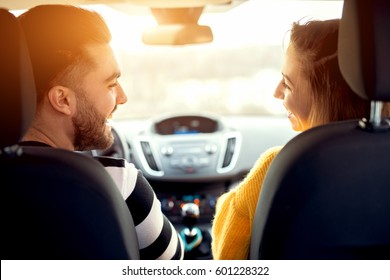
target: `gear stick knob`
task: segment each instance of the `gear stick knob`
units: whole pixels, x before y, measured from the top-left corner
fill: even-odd
[[[200,213],[198,205],[194,203],[187,203],[183,205],[182,210],[183,223],[185,227],[180,233],[180,237],[181,236],[184,243],[186,253],[187,252],[191,251],[195,248],[201,243],[203,239],[201,230],[195,226],[198,221]]]
[[[187,203],[183,205],[182,210],[183,224],[188,228],[191,229],[197,224],[199,218],[200,212],[198,205],[197,205],[194,203]]]

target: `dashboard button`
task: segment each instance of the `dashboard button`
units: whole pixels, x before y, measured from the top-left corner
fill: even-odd
[[[170,211],[174,208],[175,204],[173,200],[169,199],[164,199],[162,200],[161,201],[161,207],[163,211]]]
[[[198,166],[199,162],[197,157],[193,156],[184,156],[183,158],[182,156],[181,163],[184,168],[192,167],[194,167]]]
[[[210,163],[210,159],[207,157],[203,157],[199,158],[199,165],[202,166],[208,166]]]
[[[205,149],[205,152],[209,154],[214,154],[217,150],[217,145],[213,144],[207,144],[204,149]]]
[[[174,150],[171,146],[165,146],[161,148],[161,153],[166,156],[171,156],[173,154]]]

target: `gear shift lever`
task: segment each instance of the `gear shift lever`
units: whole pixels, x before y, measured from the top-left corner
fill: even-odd
[[[182,210],[183,223],[186,227],[180,232],[180,236],[182,237],[185,248],[185,252],[189,252],[200,245],[203,239],[202,232],[196,225],[198,221],[200,212],[198,206],[194,203],[187,203],[183,205]]]

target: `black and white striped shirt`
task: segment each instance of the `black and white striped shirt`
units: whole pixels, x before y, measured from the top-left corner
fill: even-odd
[[[141,259],[182,259],[184,255],[183,245],[180,237],[171,223],[163,214],[161,210],[161,205],[149,183],[142,174],[140,170],[136,169],[132,163],[128,163],[127,160],[108,157],[95,157],[98,161],[102,163],[105,168],[115,181],[128,206],[133,218],[138,238]]]

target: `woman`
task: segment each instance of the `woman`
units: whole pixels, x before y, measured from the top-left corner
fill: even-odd
[[[337,44],[339,19],[320,21],[310,21],[304,24],[293,23],[290,36],[290,42],[286,52],[282,69],[282,78],[275,91],[274,96],[282,100],[288,112],[288,117],[294,130],[299,131],[304,131],[313,127],[335,121],[369,117],[370,107],[369,101],[362,99],[349,88],[339,71],[337,53]],[[212,249],[214,259],[248,259],[252,225],[259,194],[266,173],[271,163],[282,147],[275,147],[266,151],[258,160],[255,165],[238,187],[224,194],[218,199],[212,231],[213,235]],[[389,115],[389,104],[384,107],[384,113]]]

